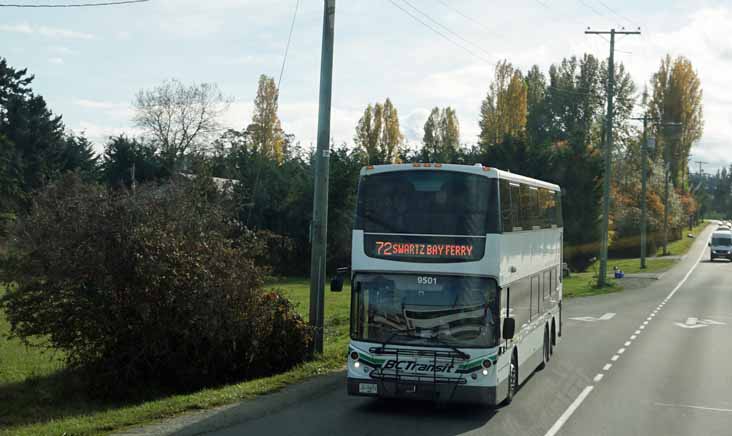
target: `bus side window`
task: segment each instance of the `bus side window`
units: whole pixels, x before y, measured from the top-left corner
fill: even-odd
[[[540,315],[541,311],[541,294],[540,281],[540,277],[537,273],[537,275],[531,277],[531,295],[532,299],[531,306],[531,315]]]
[[[550,275],[550,271],[545,271],[543,274],[543,299],[546,300],[550,297],[550,288],[551,284]]]
[[[502,232],[512,232],[515,225],[514,220],[515,219],[512,212],[511,201],[511,192],[509,182],[504,179],[500,179],[500,202],[502,225]]]
[[[511,183],[509,183],[510,190],[511,208],[512,223],[514,231],[519,231],[524,229],[524,218],[521,205],[521,194],[520,185]]]
[[[562,197],[560,191],[554,192],[555,204],[555,222],[558,227],[563,227],[562,208]]]

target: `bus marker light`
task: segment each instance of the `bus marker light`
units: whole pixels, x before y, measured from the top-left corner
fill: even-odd
[[[413,165],[412,163],[413,167],[420,167],[420,163],[413,163]]]
[[[367,170],[371,170],[375,168],[374,167],[373,165],[368,165],[367,168]]]
[[[425,163],[424,162],[423,167],[431,167],[431,163]]]
[[[437,168],[441,168],[442,166],[442,164],[440,163],[435,163],[435,165],[433,165]]]

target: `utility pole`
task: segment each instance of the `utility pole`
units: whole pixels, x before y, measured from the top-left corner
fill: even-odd
[[[315,154],[315,167],[313,213],[310,237],[311,241],[310,294],[309,321],[315,332],[313,352],[323,353],[324,292],[326,272],[327,226],[329,171],[329,155],[333,64],[335,11],[336,0],[324,0],[324,8],[320,79],[317,148]]]
[[[700,178],[702,178],[704,174],[703,169],[703,165],[708,164],[708,162],[702,161],[695,161],[699,166],[699,174]]]
[[[649,142],[647,131],[648,122],[652,120],[647,114],[643,118],[631,118],[634,120],[643,120],[643,137],[641,145],[642,172],[641,179],[642,183],[641,188],[641,250],[640,268],[645,270],[646,266],[647,246],[647,205],[646,201],[647,193],[647,154]]]
[[[134,196],[136,189],[136,163],[134,162],[132,163],[131,172],[131,189]]]
[[[587,29],[584,34],[591,34],[595,35],[610,34],[610,51],[608,65],[608,99],[607,106],[605,150],[604,157],[605,161],[605,165],[603,189],[603,213],[601,255],[600,271],[599,271],[597,287],[603,287],[606,283],[608,248],[609,214],[611,169],[611,154],[613,146],[613,135],[612,130],[613,124],[614,106],[613,104],[615,79],[614,72],[615,35],[620,34],[625,35],[636,34],[640,34],[640,31],[627,31],[623,30],[617,31],[614,28],[609,31],[594,31]]]

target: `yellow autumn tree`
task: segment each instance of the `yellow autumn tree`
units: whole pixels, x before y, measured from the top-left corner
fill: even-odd
[[[480,142],[485,146],[501,142],[506,137],[522,138],[526,133],[527,111],[527,87],[520,70],[515,68],[506,59],[496,64],[494,79],[490,86],[486,97],[481,105],[480,134]]]
[[[400,156],[404,142],[404,137],[401,132],[397,109],[388,97],[383,104],[368,105],[357,125],[354,140],[357,146],[363,150],[368,157],[368,164],[401,163]]]

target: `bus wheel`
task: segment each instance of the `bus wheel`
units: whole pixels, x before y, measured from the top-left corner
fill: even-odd
[[[544,369],[549,360],[549,338],[548,329],[549,328],[545,327],[543,342],[542,353],[542,360],[538,368],[539,370]]]
[[[511,404],[514,396],[518,388],[518,365],[516,355],[514,354],[511,360],[509,372],[508,383],[507,395],[503,403],[504,406]]]

